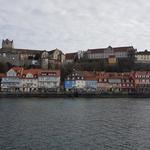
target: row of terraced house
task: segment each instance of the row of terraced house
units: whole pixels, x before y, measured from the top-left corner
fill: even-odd
[[[150,93],[150,72],[146,71],[142,72],[141,71],[133,72],[115,73],[117,72],[97,72],[79,71],[74,71],[72,74],[68,75],[65,81],[64,86],[66,91],[70,91],[89,92],[108,93]]]
[[[0,78],[1,88],[0,87],[1,92],[53,92],[59,92],[61,88],[60,89],[61,85],[64,85],[64,86],[63,90],[68,91],[72,91],[72,92],[76,91],[81,92],[89,92],[108,93],[106,92],[113,93],[150,93],[150,72],[148,71],[139,71],[119,73],[115,72],[101,72],[93,71],[95,72],[85,71],[81,71],[73,70],[73,72],[66,77],[65,81],[61,84],[61,71],[59,70],[54,70],[32,69],[25,69],[22,67],[13,67],[5,74],[0,74]]]
[[[58,70],[52,70],[34,69],[25,69],[22,67],[13,67],[5,74],[7,75],[1,74],[1,91],[4,92],[38,92],[38,91],[42,92],[59,91],[60,85],[60,71]]]

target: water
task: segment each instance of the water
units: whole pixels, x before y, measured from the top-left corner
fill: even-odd
[[[38,99],[34,98],[30,99],[21,99],[0,99],[0,150],[150,150],[150,103],[149,99]]]

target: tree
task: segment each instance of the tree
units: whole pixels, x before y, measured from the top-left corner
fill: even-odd
[[[0,72],[2,73],[6,73],[13,65],[8,62],[7,63],[1,62],[0,63]]]

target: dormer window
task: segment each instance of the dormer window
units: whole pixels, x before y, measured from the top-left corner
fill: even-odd
[[[24,74],[21,76],[24,78],[27,76]]]
[[[20,73],[17,73],[18,78],[20,75]]]
[[[36,74],[35,73],[34,78],[37,78],[39,76]]]

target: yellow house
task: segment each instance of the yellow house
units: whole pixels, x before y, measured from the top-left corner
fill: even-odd
[[[117,57],[116,59],[115,55],[110,55],[108,59],[108,64],[113,65],[117,64]]]

